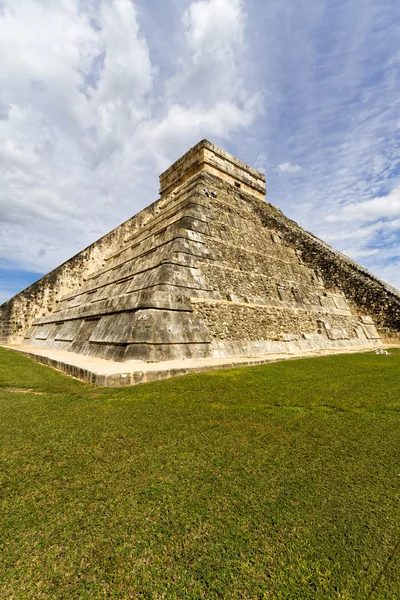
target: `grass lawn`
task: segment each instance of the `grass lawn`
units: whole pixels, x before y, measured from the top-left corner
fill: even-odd
[[[11,599],[247,599],[399,599],[400,588],[400,349],[391,356],[364,354],[316,358],[189,376],[125,389],[104,389],[81,383],[12,352],[0,348],[0,599]]]

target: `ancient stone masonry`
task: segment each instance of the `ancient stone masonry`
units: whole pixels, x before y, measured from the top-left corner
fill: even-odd
[[[18,343],[22,341],[27,331],[31,326],[35,319],[53,311],[64,296],[73,290],[79,288],[88,275],[103,264],[106,256],[120,248],[126,235],[139,227],[143,226],[154,217],[156,208],[154,203],[144,210],[138,215],[130,219],[78,254],[20,293],[9,301],[0,306],[0,343]]]
[[[0,310],[3,344],[22,341],[40,347],[49,347],[119,361],[160,361],[178,358],[257,356],[271,353],[382,344],[382,340],[400,340],[400,297],[399,293],[286,218],[280,210],[264,202],[265,180],[263,175],[210,143],[203,140],[160,176],[160,199],[96,243],[2,306]]]

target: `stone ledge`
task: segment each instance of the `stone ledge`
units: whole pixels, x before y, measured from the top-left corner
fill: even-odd
[[[183,293],[173,296],[169,293],[157,291],[153,292],[145,291],[134,292],[123,296],[101,301],[95,304],[88,304],[58,311],[49,314],[34,321],[33,325],[42,325],[50,323],[55,323],[63,321],[69,321],[98,316],[134,311],[146,308],[150,309],[167,310],[183,312],[194,312],[190,301]],[[191,291],[193,288],[187,288]]]
[[[363,346],[324,350],[311,351],[299,353],[271,354],[258,357],[245,356],[219,359],[215,358],[179,361],[178,360],[159,363],[147,363],[140,361],[132,361],[120,363],[58,350],[30,346],[12,345],[4,345],[5,349],[16,351],[38,362],[85,382],[104,387],[124,387],[166,379],[173,377],[216,370],[260,365],[280,361],[331,355],[369,352],[373,351],[374,346]],[[387,348],[400,346],[399,344],[386,345]]]
[[[244,301],[238,298],[234,300],[223,299],[212,297],[194,297],[190,297],[192,305],[220,305],[240,307],[247,309],[255,309],[260,308],[264,309],[289,310],[295,313],[298,312],[302,312],[317,313],[323,315],[334,315],[354,317],[357,316],[352,313],[350,309],[329,308],[314,304],[298,303],[290,303],[285,301],[270,299],[266,300],[265,303],[260,302]]]

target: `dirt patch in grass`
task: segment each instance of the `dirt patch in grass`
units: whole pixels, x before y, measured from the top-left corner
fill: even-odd
[[[26,388],[8,387],[2,387],[4,388],[0,388],[0,391],[3,391],[11,393],[20,393],[36,395],[43,395],[43,392],[38,392],[30,388]]]

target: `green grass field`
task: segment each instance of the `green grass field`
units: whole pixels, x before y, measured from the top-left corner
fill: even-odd
[[[307,359],[191,376],[125,389],[101,389],[74,380],[12,352],[0,349],[1,496],[0,525],[0,599],[263,599],[399,599],[400,590],[400,349],[391,356],[364,354]]]

